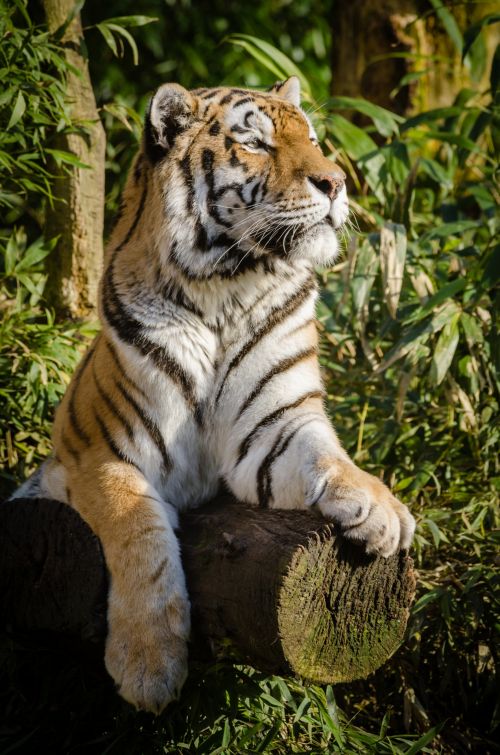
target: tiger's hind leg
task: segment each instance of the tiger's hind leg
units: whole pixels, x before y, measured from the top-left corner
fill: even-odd
[[[106,642],[105,666],[116,683],[121,696],[138,708],[159,714],[178,695],[187,675],[187,643],[190,627],[190,609],[178,542],[174,532],[176,513],[172,507],[164,503],[136,467],[119,461],[102,465],[97,473],[82,475],[72,486],[73,504],[100,538],[111,578],[108,606],[108,634]]]
[[[24,498],[30,499],[39,498],[48,498],[64,503],[70,503],[66,481],[66,472],[59,460],[53,457],[50,457],[43,462],[39,468],[16,489],[10,497],[9,500]]]

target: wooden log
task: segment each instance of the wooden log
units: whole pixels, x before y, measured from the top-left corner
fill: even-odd
[[[240,658],[267,672],[295,674],[318,683],[340,683],[366,677],[391,657],[402,641],[415,588],[412,559],[402,553],[387,559],[370,557],[336,533],[335,528],[310,512],[257,510],[225,497],[182,516],[180,538],[192,605],[194,648],[208,646],[218,655],[233,646]],[[12,627],[70,632],[86,638],[104,638],[106,625],[107,574],[99,542],[75,511],[55,501],[20,499],[0,504],[0,530],[3,539],[0,555],[0,617]]]

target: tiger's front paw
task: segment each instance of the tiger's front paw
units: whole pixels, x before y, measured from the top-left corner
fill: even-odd
[[[171,600],[163,610],[150,615],[145,611],[143,616],[133,618],[122,609],[117,609],[110,600],[109,617],[109,630],[106,643],[105,664],[108,671],[115,681],[119,694],[138,709],[147,711],[159,715],[169,703],[178,698],[187,675],[187,641],[189,634],[189,603],[181,598]]]
[[[379,479],[361,470],[352,462],[332,461],[326,469],[323,467],[317,479],[311,498],[312,502],[317,503],[322,514],[339,525],[344,535],[352,540],[364,544],[367,552],[388,557],[400,549],[409,549],[415,530],[415,521],[406,506],[399,501]]]

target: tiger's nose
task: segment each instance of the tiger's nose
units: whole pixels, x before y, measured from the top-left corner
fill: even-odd
[[[319,175],[308,176],[308,180],[320,191],[327,196],[331,200],[336,198],[345,184],[345,176],[340,172],[338,173],[327,173]]]

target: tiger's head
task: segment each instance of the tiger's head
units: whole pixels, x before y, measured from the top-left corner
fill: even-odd
[[[172,261],[190,276],[201,278],[215,274],[230,275],[256,265],[256,261],[276,256],[290,261],[306,259],[315,264],[325,264],[334,259],[338,251],[337,231],[347,219],[348,207],[344,172],[323,155],[310,120],[301,109],[299,80],[293,77],[276,84],[267,92],[228,88],[187,90],[176,84],[163,84],[151,99],[145,122],[142,158],[153,167],[153,178],[161,192],[169,251]]]

